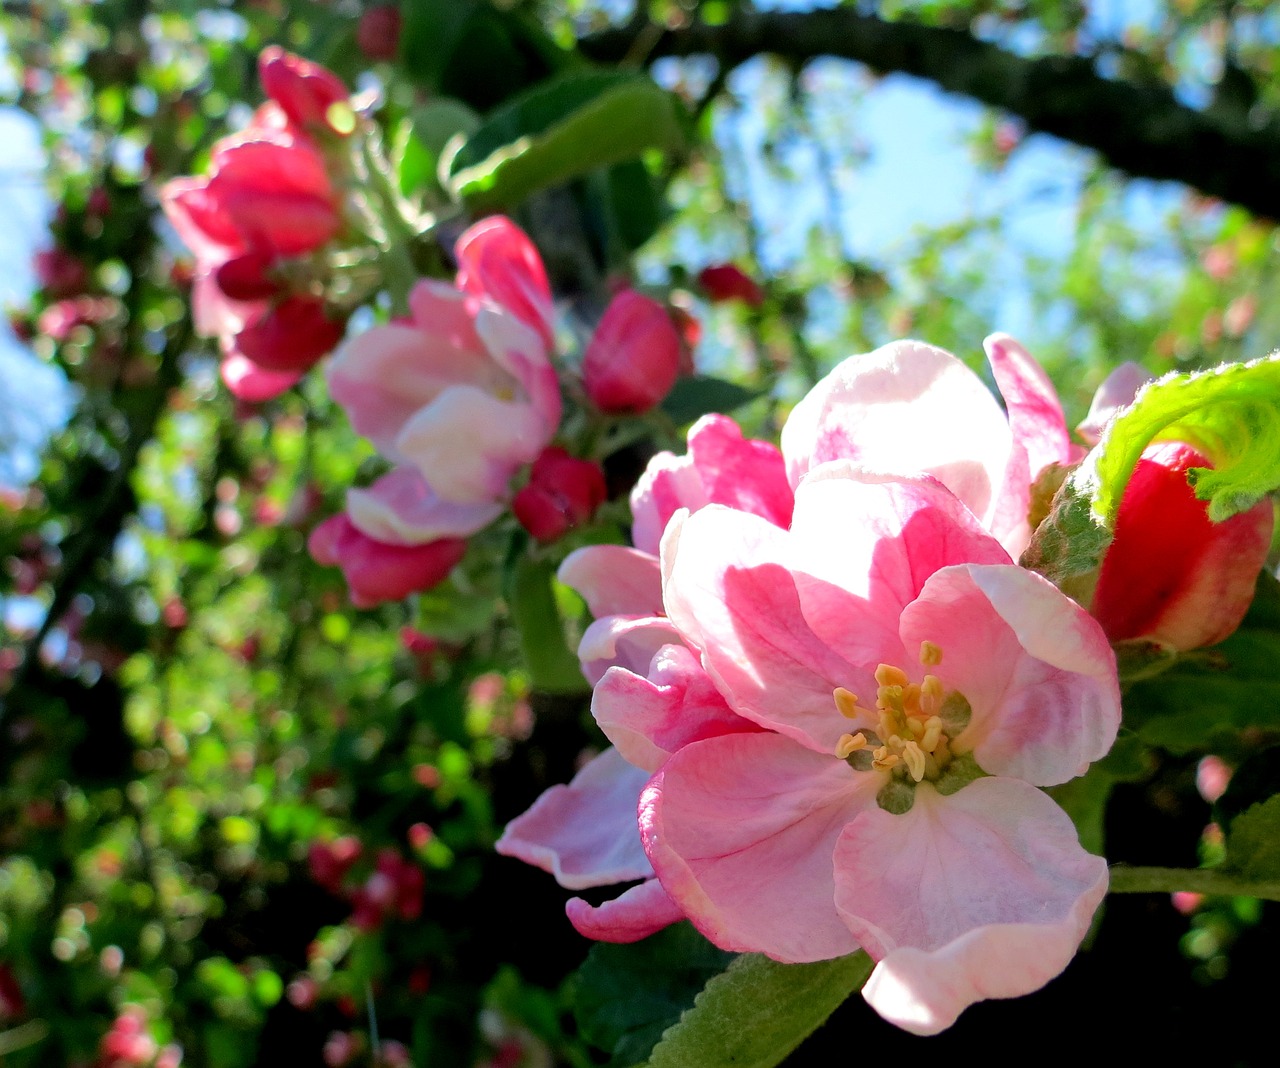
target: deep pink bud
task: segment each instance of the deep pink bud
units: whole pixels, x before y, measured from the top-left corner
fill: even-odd
[[[586,522],[607,497],[603,471],[597,463],[573,457],[559,447],[547,447],[532,464],[530,482],[515,495],[512,508],[516,518],[535,539],[544,543],[556,540],[570,530]]]
[[[1207,503],[1197,499],[1185,476],[1190,467],[1213,467],[1207,458],[1185,443],[1167,442],[1146,448],[1122,497],[1112,543],[1102,564],[1091,610],[1112,641],[1140,638],[1155,639],[1184,650],[1221,642],[1236,629],[1252,601],[1256,580],[1269,550],[1273,524],[1273,506],[1269,497],[1248,511],[1218,524],[1208,518]]]
[[[681,361],[681,338],[664,306],[636,291],[624,291],[612,299],[586,350],[582,372],[585,389],[592,403],[602,411],[610,413],[641,413],[662,402],[674,385]]]
[[[458,265],[456,285],[465,292],[492,299],[539,333],[548,348],[553,346],[551,289],[541,258],[531,239],[505,216],[490,216],[472,225],[457,240],[454,250]]]
[[[274,44],[263,49],[259,57],[259,74],[262,87],[268,96],[277,103],[292,123],[305,130],[325,132],[344,136],[351,131],[336,128],[331,121],[329,110],[333,104],[349,101],[348,89],[339,77],[327,68],[289,52]]]
[[[345,323],[328,317],[323,302],[316,298],[293,296],[267,309],[235,335],[235,349],[258,366],[269,371],[294,372],[306,370],[334,348],[344,335]]]
[[[379,4],[365,10],[358,21],[356,32],[357,45],[365,56],[373,60],[394,60],[398,53],[402,19],[398,7],[394,4]]]
[[[262,251],[252,251],[232,258],[221,264],[214,272],[214,279],[217,286],[229,299],[241,301],[250,301],[270,298],[279,292],[280,284],[267,273],[275,261],[270,253]]]
[[[312,878],[320,885],[335,893],[339,891],[343,880],[352,866],[358,861],[363,851],[361,844],[354,836],[343,836],[331,842],[315,841],[308,849],[308,864]]]
[[[307,545],[313,558],[322,565],[342,567],[352,601],[358,607],[370,607],[380,602],[400,600],[412,593],[427,590],[442,582],[465,554],[466,542],[460,538],[444,538],[416,545],[392,545],[374,540],[357,529],[345,513],[339,513],[320,524],[311,534]]]
[[[78,295],[87,289],[90,277],[89,269],[85,263],[73,254],[59,247],[38,251],[34,257],[34,270],[40,286],[49,297],[56,299]]]
[[[764,302],[765,294],[759,284],[732,263],[707,266],[698,274],[698,281],[709,301],[716,303],[733,300],[738,300],[752,307],[758,307]]]

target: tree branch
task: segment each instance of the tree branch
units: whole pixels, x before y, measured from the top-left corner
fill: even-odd
[[[805,12],[738,12],[724,25],[708,26],[696,22],[678,30],[665,30],[650,39],[649,58],[710,53],[730,68],[766,52],[799,64],[823,56],[851,59],[880,71],[905,72],[1018,116],[1030,127],[1097,151],[1112,166],[1136,177],[1178,181],[1267,217],[1280,219],[1280,118],[1267,114],[1263,123],[1251,122],[1244,110],[1216,109],[1197,111],[1179,103],[1167,85],[1105,79],[1091,60],[1070,55],[1025,59],[956,29],[886,21],[846,7]],[[644,25],[635,24],[590,35],[579,42],[582,53],[593,59],[613,64],[627,55]]]

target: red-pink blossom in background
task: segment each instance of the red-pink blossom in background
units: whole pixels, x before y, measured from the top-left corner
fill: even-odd
[[[670,525],[663,542],[663,596],[669,620],[701,662],[728,708],[761,728],[692,740],[669,754],[641,797],[640,824],[645,850],[666,893],[713,943],[793,962],[827,959],[864,947],[878,963],[863,995],[882,1016],[917,1034],[940,1032],[972,1001],[1028,993],[1058,974],[1073,955],[1107,886],[1106,862],[1083,851],[1070,818],[1036,787],[1066,782],[1108,751],[1119,727],[1119,691],[1113,654],[1097,623],[1047,581],[1017,566],[960,501],[930,476],[893,480],[835,462],[811,472],[800,484],[789,532],[744,512],[713,505]],[[626,727],[665,749],[641,706],[618,707],[614,735]]]
[[[760,285],[732,262],[707,266],[698,273],[698,283],[708,298],[713,304],[737,299],[751,307],[759,307],[764,303],[765,295]]]
[[[402,26],[402,18],[397,4],[385,3],[369,7],[361,15],[356,28],[357,45],[365,56],[374,60],[393,60],[397,57]]]
[[[682,357],[681,338],[666,308],[661,304],[633,290],[626,290],[616,295],[606,309],[585,351],[582,368],[583,384],[589,399],[600,410],[609,413],[643,413],[665,399],[675,383]]]
[[[554,347],[554,321],[551,290],[541,258],[534,244],[522,230],[504,216],[490,216],[472,225],[456,241],[454,251],[458,266],[456,284],[458,289],[473,296],[493,301],[539,334],[548,352]]]
[[[598,463],[574,457],[559,447],[547,447],[532,464],[529,481],[514,497],[512,510],[520,524],[538,541],[548,543],[557,540],[569,531],[587,522],[606,499],[606,485],[603,471]]]
[[[345,409],[354,428],[395,463],[415,467],[440,499],[461,504],[487,504],[508,499],[512,477],[540,454],[558,428],[561,412],[560,384],[537,322],[550,322],[552,311],[540,261],[531,266],[529,240],[505,219],[501,227],[486,219],[479,237],[468,230],[459,241],[460,261],[469,264],[469,288],[423,279],[410,291],[410,321],[377,326],[352,338],[339,348],[326,373],[332,396]]]
[[[258,66],[260,82],[264,91],[280,108],[292,124],[312,134],[344,136],[351,129],[333,123],[331,109],[334,105],[347,103],[350,97],[347,88],[340,78],[323,66],[288,52],[276,45],[268,45],[259,55]]]
[[[64,249],[57,246],[34,253],[33,264],[36,278],[41,288],[49,298],[56,299],[78,296],[87,290],[90,279],[89,269],[83,260]]]
[[[331,316],[317,297],[304,293],[291,294],[274,269],[283,261],[313,253],[338,236],[343,227],[340,199],[322,150],[279,105],[271,101],[258,110],[248,128],[214,145],[208,175],[174,179],[161,188],[161,205],[179,236],[197,258],[192,293],[194,325],[201,336],[220,338],[224,358],[223,377],[234,394],[244,400],[260,400],[282,391],[332,348],[343,332],[341,317]]]

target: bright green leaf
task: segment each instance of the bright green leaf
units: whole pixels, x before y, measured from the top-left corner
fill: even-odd
[[[606,72],[565,74],[525,93],[494,113],[450,162],[450,189],[476,213],[514,204],[536,191],[610,165],[635,158],[648,149],[678,151],[686,143],[677,99],[644,76]]]
[[[1244,511],[1280,485],[1280,354],[1245,363],[1224,365],[1204,372],[1170,374],[1142,388],[1132,404],[1113,421],[1098,446],[1098,483],[1093,503],[1094,514],[1104,525],[1113,523],[1123,491],[1144,448],[1154,440],[1180,440],[1192,445],[1214,460],[1214,468],[1193,468],[1188,476],[1200,498],[1209,502],[1209,515],[1218,522]]]

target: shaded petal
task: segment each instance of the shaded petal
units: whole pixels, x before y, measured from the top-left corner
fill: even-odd
[[[1120,699],[1114,655],[1097,621],[1041,576],[1016,566],[964,565],[942,570],[930,579],[919,599],[903,611],[901,635],[906,648],[918,648],[921,641],[928,640],[942,648],[943,661],[932,669],[947,688],[960,691],[972,705],[972,720],[952,745],[956,752],[972,751],[980,766],[991,774],[1013,776],[1041,786],[1060,783],[1084,772],[1090,763],[1108,753],[1120,723]]]
[[[701,417],[688,431],[688,454],[682,458],[663,452],[653,458],[631,494],[634,545],[656,553],[663,529],[676,510],[683,507],[695,511],[709,503],[718,503],[761,516],[781,527],[789,526],[792,507],[792,493],[780,451],[767,442],[744,438],[738,424],[724,415],[712,414]]]
[[[655,654],[646,677],[620,667],[610,667],[593,690],[592,713],[601,729],[629,762],[655,772],[672,753],[697,739],[759,729],[755,724],[732,711],[690,650],[678,645],[666,645]]]
[[[1076,428],[1077,433],[1087,445],[1092,446],[1098,443],[1107,425],[1120,409],[1131,403],[1139,389],[1153,378],[1149,372],[1139,364],[1129,361],[1114,369],[1101,384],[1095,393],[1086,417]]]
[[[480,389],[467,385],[454,385],[444,390],[434,401],[418,411],[406,423],[393,444],[398,453],[420,470],[441,498],[455,502],[477,504],[503,498],[518,467],[535,459],[549,438],[549,431],[527,404],[502,401]]]
[[[846,827],[835,848],[835,905],[854,935],[879,962],[862,994],[884,1018],[917,1034],[932,1034],[947,1028],[964,1008],[981,999],[1013,997],[1033,991],[1061,972],[1075,952],[1108,885],[1107,862],[1082,850],[1072,821],[1050,798],[1024,782],[1000,778],[979,779],[946,798],[926,786],[917,789],[911,810],[899,816],[871,806]]]
[[[995,333],[985,339],[983,344],[998,387],[1006,405],[1013,441],[1025,451],[1031,480],[1049,463],[1067,464],[1071,457],[1071,447],[1062,407],[1055,388],[1043,369],[1021,344],[1007,334]]]
[[[348,515],[356,528],[373,539],[392,545],[413,545],[443,537],[466,537],[488,525],[503,512],[501,503],[475,504],[458,504],[441,500],[416,470],[402,467],[393,469],[366,488],[350,488],[346,497]]]
[[[663,886],[703,934],[726,950],[763,952],[783,962],[805,962],[846,955],[859,947],[835,911],[832,851],[843,828],[861,809],[874,804],[874,794],[884,779],[878,774],[856,774],[842,760],[812,752],[774,733],[728,735],[695,742],[675,752],[641,795],[640,820],[646,850]]]
[[[394,460],[401,458],[394,442],[412,417],[451,386],[470,385],[490,393],[511,383],[482,348],[470,349],[453,346],[448,334],[436,335],[408,325],[395,323],[373,327],[346,341],[337,350],[325,374],[333,397],[344,408],[356,432],[370,439],[381,452]]]
[[[600,941],[616,943],[629,943],[638,941],[684,918],[684,914],[656,879],[650,879],[628,889],[618,897],[594,907],[581,898],[574,898],[566,902],[566,913],[574,928],[585,937]]]
[[[495,307],[483,306],[476,315],[477,332],[495,364],[519,383],[527,399],[544,423],[549,438],[559,423],[562,407],[559,378],[547,357],[547,348],[539,336],[518,319]]]
[[[637,820],[637,800],[650,774],[627,763],[615,749],[609,748],[585,765],[569,784],[553,786],[539,797],[532,807],[509,823],[495,846],[497,853],[517,858],[552,874],[560,885],[569,889],[582,889],[650,877],[653,873],[641,844]]]
[[[639,675],[646,673],[653,658],[663,646],[679,641],[679,634],[664,616],[633,617],[616,615],[603,617],[588,626],[579,644],[578,655],[583,674],[591,685],[597,684],[609,668],[619,666]]]
[[[944,484],[984,522],[996,504],[1013,442],[1005,415],[979,377],[946,351],[915,341],[899,341],[842,362],[796,406],[783,429],[781,439],[789,477],[794,486],[809,469],[832,459],[849,459],[875,470],[931,474]]]
[[[660,615],[663,609],[660,570],[657,556],[634,548],[616,545],[591,545],[574,551],[566,557],[557,572],[559,581],[575,590],[586,602],[590,612],[596,619],[609,615]]]

